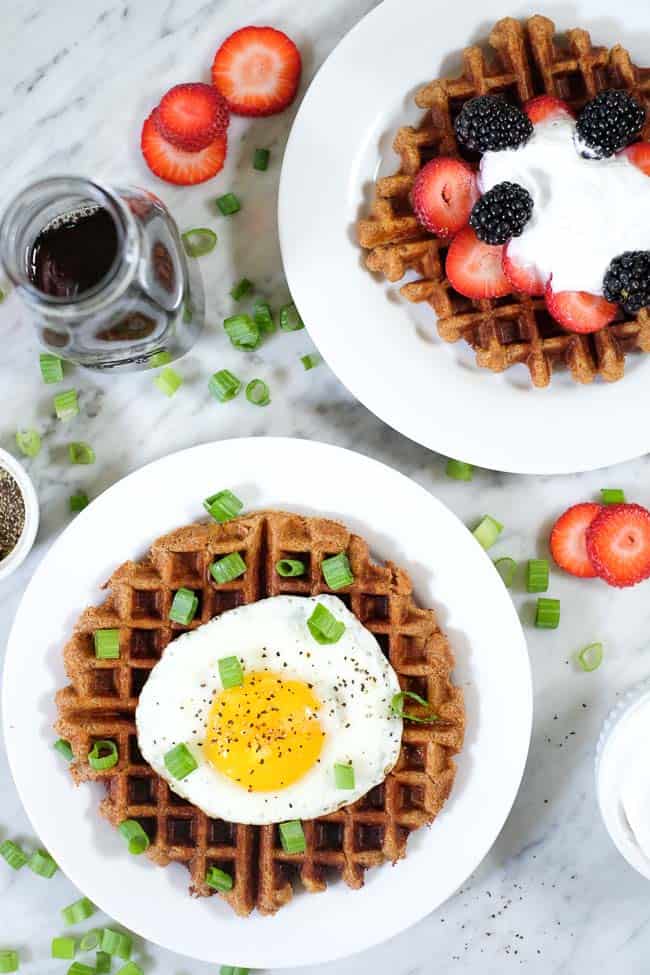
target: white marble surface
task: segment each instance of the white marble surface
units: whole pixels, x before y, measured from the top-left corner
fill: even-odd
[[[220,233],[219,250],[204,261],[210,323],[199,344],[179,365],[186,384],[171,402],[153,387],[150,374],[104,378],[71,370],[83,413],[65,428],[51,416],[51,389],[40,384],[36,344],[13,295],[1,307],[3,408],[0,420],[0,445],[13,450],[15,426],[37,426],[44,435],[44,451],[30,465],[44,512],[38,544],[21,571],[0,587],[0,648],[29,575],[68,520],[67,498],[75,486],[93,495],[142,464],[177,448],[232,435],[284,434],[319,439],[362,450],[400,469],[436,494],[470,524],[488,510],[507,525],[496,552],[523,559],[546,554],[545,541],[554,516],[571,502],[595,496],[601,486],[622,486],[630,497],[649,504],[647,458],[608,471],[568,478],[523,478],[478,471],[471,485],[446,480],[443,459],[399,437],[353,401],[325,366],[304,374],[297,357],[311,349],[307,332],[277,335],[251,357],[250,374],[268,378],[274,399],[264,411],[242,402],[222,408],[209,399],[205,380],[215,369],[242,365],[218,326],[231,301],[226,296],[231,282],[246,274],[264,288],[275,305],[286,300],[275,227],[276,191],[282,152],[293,113],[253,123],[233,121],[228,168],[213,184],[178,190],[154,181],[138,157],[140,120],[171,83],[205,77],[216,44],[233,29],[251,21],[286,28],[302,48],[306,83],[337,41],[373,4],[372,0],[315,0],[307,5],[280,0],[172,0],[164,4],[98,0],[27,0],[2,7],[0,188],[2,201],[27,180],[53,173],[76,172],[115,182],[129,180],[151,187],[167,201],[182,228],[208,223]],[[562,597],[563,623],[557,632],[535,631],[530,624],[532,600],[519,590],[513,595],[526,626],[534,675],[536,715],[529,763],[522,790],[499,840],[478,871],[443,909],[386,945],[318,971],[354,975],[411,975],[452,971],[488,975],[523,969],[534,974],[644,972],[650,948],[648,885],[620,859],[601,824],[595,800],[593,776],[594,747],[604,716],[622,691],[650,671],[647,631],[650,621],[647,585],[626,593],[609,590],[599,583],[578,583],[555,574],[550,594]],[[0,862],[0,947],[19,947],[27,974],[62,971],[65,963],[49,960],[49,941],[61,928],[58,910],[77,894],[62,874],[47,883],[25,870],[15,875]],[[34,838],[0,753],[0,837]],[[208,974],[208,967],[140,943],[137,950],[147,972]],[[596,638],[604,641],[607,656],[599,672],[585,676],[571,661],[572,652]],[[86,439],[96,447],[97,465],[75,469],[64,462],[68,439]],[[245,209],[231,222],[215,216],[209,201],[228,188],[241,195]],[[266,175],[251,171],[250,156],[255,145],[270,145],[273,159]]]

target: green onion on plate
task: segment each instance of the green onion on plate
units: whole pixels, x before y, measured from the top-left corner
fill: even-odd
[[[181,236],[185,250],[188,256],[195,258],[203,256],[211,252],[215,247],[217,243],[217,234],[209,228],[197,227],[184,232]]]

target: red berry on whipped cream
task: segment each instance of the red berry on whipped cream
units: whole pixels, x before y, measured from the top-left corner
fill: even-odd
[[[650,176],[650,142],[636,142],[621,151],[620,155],[624,157],[631,163],[643,172],[646,176]]]
[[[609,302],[603,297],[586,292],[575,292],[569,291],[553,292],[552,287],[552,280],[548,282],[545,293],[547,309],[554,319],[568,331],[584,334],[599,331],[612,322],[618,313],[618,305]]]
[[[418,221],[429,231],[443,237],[451,236],[467,224],[473,207],[479,196],[475,173],[467,163],[448,157],[437,157],[426,164],[417,174],[411,192],[411,203]]]
[[[568,104],[564,101],[554,96],[548,95],[541,95],[526,102],[523,106],[523,110],[534,125],[546,121],[556,119],[562,117],[573,119],[574,113]]]
[[[514,291],[532,296],[541,296],[545,294],[546,282],[543,276],[534,265],[527,265],[512,257],[509,252],[510,242],[504,247],[503,258],[503,271],[510,282]]]

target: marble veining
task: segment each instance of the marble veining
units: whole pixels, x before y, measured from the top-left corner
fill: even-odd
[[[80,390],[81,415],[65,426],[52,418],[51,389],[40,382],[36,342],[11,294],[1,307],[3,408],[0,418],[0,445],[13,451],[16,426],[37,426],[45,442],[40,456],[27,464],[39,491],[43,515],[38,544],[21,570],[0,587],[0,649],[4,645],[16,607],[31,573],[68,520],[68,495],[77,487],[95,495],[140,465],[181,447],[230,436],[280,434],[319,439],[363,451],[401,470],[438,496],[469,525],[488,511],[507,525],[495,552],[519,559],[545,555],[549,525],[560,510],[607,487],[623,487],[629,497],[650,504],[648,457],[599,473],[562,478],[509,476],[480,470],[469,486],[446,479],[443,459],[397,435],[356,403],[324,365],[304,373],[298,357],[313,348],[307,332],[275,335],[242,366],[241,354],[230,348],[219,323],[233,308],[227,291],[245,273],[277,305],[287,300],[274,221],[281,157],[294,111],[253,123],[233,120],[228,167],[213,183],[187,190],[162,185],[150,175],[139,158],[138,137],[142,119],[172,83],[206,78],[215,47],[232,29],[252,21],[282,27],[297,40],[305,58],[303,89],[337,41],[374,5],[372,0],[329,0],[300,5],[283,0],[169,0],[164,4],[72,0],[50,4],[29,0],[3,9],[3,56],[0,60],[0,117],[4,135],[0,149],[0,202],[29,180],[54,173],[81,173],[117,183],[138,182],[163,196],[183,229],[204,223],[219,233],[219,249],[201,261],[207,290],[208,323],[199,345],[178,365],[186,383],[171,402],[153,387],[151,374],[102,377],[69,368],[68,380]],[[536,713],[531,752],[523,787],[501,836],[479,870],[443,908],[389,943],[354,958],[318,969],[299,969],[300,974],[430,975],[441,972],[488,975],[521,970],[535,974],[645,972],[650,944],[648,885],[623,862],[607,837],[596,806],[593,773],[594,748],[603,719],[620,694],[650,671],[648,587],[617,593],[598,582],[578,583],[554,574],[550,594],[562,598],[562,626],[555,632],[534,631],[531,624],[532,599],[519,587],[512,595],[525,623],[534,675]],[[78,895],[61,873],[48,883],[25,870],[15,874],[0,863],[0,947],[19,947],[27,975],[62,971],[63,962],[49,960],[50,939],[61,931],[59,909]],[[242,400],[222,408],[208,397],[207,376],[222,367],[269,381],[273,404],[260,410]],[[34,839],[0,751],[0,835]],[[215,969],[146,945],[137,946],[147,972],[206,975]],[[582,674],[572,661],[573,652],[597,638],[605,642],[605,663],[595,674]],[[70,439],[91,441],[98,456],[93,468],[72,467],[65,460],[65,446]],[[213,198],[231,188],[245,201],[240,215],[229,221],[215,214]],[[249,161],[258,144],[272,149],[268,172],[254,172]],[[102,924],[101,915],[85,926]]]

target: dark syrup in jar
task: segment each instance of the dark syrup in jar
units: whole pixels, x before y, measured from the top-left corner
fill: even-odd
[[[118,239],[115,224],[111,215],[105,208],[98,206],[88,206],[72,212],[58,216],[41,230],[33,243],[29,256],[28,271],[29,279],[33,285],[46,295],[74,298],[93,288],[107,275],[115,260],[118,249]]]

